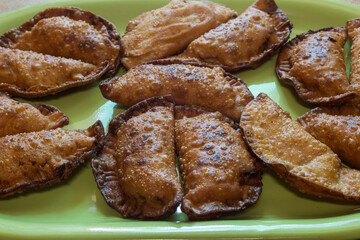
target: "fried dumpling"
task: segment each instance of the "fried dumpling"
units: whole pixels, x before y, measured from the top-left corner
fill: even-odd
[[[56,128],[61,127],[68,124],[69,120],[67,116],[63,113],[53,106],[44,104],[36,105],[31,105],[26,103],[22,103],[14,100],[9,97],[5,94],[0,92],[0,137],[7,135],[11,135],[19,133],[36,131],[52,129]]]
[[[314,109],[297,119],[302,126],[314,137],[331,148],[340,158],[343,161],[359,169],[360,169],[360,108],[352,105],[343,105],[338,107],[323,107]]]
[[[54,56],[69,58],[92,64],[104,69],[108,75],[112,75],[116,73],[119,67],[120,61],[120,36],[115,26],[107,20],[88,11],[72,7],[57,7],[46,9],[39,13],[19,27],[11,30],[0,37],[0,46],[4,47],[36,52]]]
[[[302,192],[314,195],[320,197],[332,198],[342,200],[360,201],[360,171],[343,166],[339,158],[329,147],[317,140],[306,131],[297,121],[293,121],[288,112],[285,111],[265,94],[261,93],[258,97],[249,103],[245,108],[241,117],[240,124],[244,131],[245,139],[255,154],[270,167],[281,177]]]
[[[107,203],[124,217],[128,218],[149,219],[155,219],[164,218],[174,213],[182,198],[182,190],[176,169],[175,156],[173,103],[169,97],[157,97],[140,102],[117,116],[110,122],[109,131],[106,137],[104,146],[98,154],[92,161],[92,166],[94,175],[99,188]]]
[[[237,16],[234,11],[222,5],[208,1],[194,1],[172,0],[167,5],[161,8],[144,13],[130,21],[126,29],[126,33],[121,40],[121,45],[123,49],[122,63],[128,69],[142,63],[153,60],[169,57],[185,49],[190,42],[211,29],[227,21],[232,17]]]
[[[218,112],[209,112],[193,106],[175,106],[175,117],[176,147],[179,155],[180,167],[185,193],[181,207],[183,212],[187,214],[191,220],[203,220],[218,217],[226,213],[239,211],[244,209],[251,205],[255,204],[259,197],[262,187],[261,177],[262,171],[262,166],[249,151],[246,145],[238,125]]]
[[[342,103],[348,101],[356,96],[354,89],[350,85],[346,72],[346,68],[343,53],[343,48],[347,38],[347,33],[345,28],[341,27],[335,28],[327,28],[309,32],[299,35],[286,44],[280,51],[277,61],[276,70],[279,80],[285,83],[292,85],[300,98],[306,102],[311,104],[334,105],[338,103]]]
[[[100,83],[100,88],[104,97],[112,101],[128,106],[150,97],[171,94],[177,104],[186,105],[196,105],[216,110],[238,122],[243,108],[253,97],[245,83],[238,78],[226,72],[219,67],[210,68],[197,64],[190,65],[178,64],[177,60],[159,60],[146,64],[139,65],[131,69],[121,77],[115,77]]]
[[[348,31],[348,35],[352,43],[351,50],[351,71],[350,76],[351,84],[360,96],[360,18],[356,18],[358,19],[353,19],[348,21],[347,23]]]
[[[14,95],[28,98],[33,97],[38,97],[56,93],[72,87],[79,86],[94,81],[102,75],[103,70],[99,69],[94,65],[75,60],[32,52],[15,49],[1,48],[0,46],[0,90],[8,92]]]
[[[46,186],[60,182],[65,178],[88,156],[97,151],[101,144],[104,133],[103,127],[100,120],[85,130],[65,130],[60,128],[27,133],[22,133],[0,137],[0,197],[5,197],[15,193]]]
[[[292,27],[285,13],[277,7],[276,3],[272,0],[257,0],[243,13],[238,17],[229,21],[206,33],[192,42],[182,54],[175,57],[178,58],[194,58],[201,62],[205,62],[212,65],[218,65],[229,71],[237,71],[243,69],[256,67],[269,57],[281,46],[288,40]]]

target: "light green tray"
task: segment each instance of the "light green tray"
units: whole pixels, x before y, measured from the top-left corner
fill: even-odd
[[[304,195],[289,187],[270,171],[265,173],[263,179],[263,192],[257,204],[241,213],[224,217],[214,221],[194,222],[187,221],[187,217],[180,210],[165,221],[141,221],[124,219],[107,205],[96,186],[88,160],[83,166],[78,169],[64,182],[51,187],[0,200],[0,239],[104,239],[127,238],[273,238],[354,239],[360,237],[360,205],[319,199]],[[163,6],[168,1],[157,0],[153,1],[141,0],[106,0],[102,1],[88,0],[77,0],[75,1],[60,1],[33,6],[0,15],[0,34],[20,25],[41,10],[54,6],[76,6],[93,12],[104,17],[114,23],[122,34],[129,20],[145,11]],[[90,85],[67,91],[52,97],[43,98],[27,102],[53,104],[69,116],[71,122],[67,129],[86,128],[100,118],[106,126],[112,117],[122,111],[113,103],[103,98],[98,88],[98,82]],[[313,29],[334,26],[345,26],[347,20],[360,16],[360,7],[340,1],[330,0],[315,1],[277,0],[278,4],[287,14],[294,26],[292,36]],[[295,118],[306,112],[308,108],[295,96],[293,90],[280,84],[275,75],[275,55],[270,60],[255,70],[249,70],[238,74],[248,85],[255,96],[262,91],[268,94]],[[253,2],[249,0],[220,1],[240,13]],[[117,75],[124,74],[123,69]]]

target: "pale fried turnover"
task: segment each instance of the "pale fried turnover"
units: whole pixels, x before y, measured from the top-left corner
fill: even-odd
[[[0,90],[9,92],[13,95],[29,98],[30,97],[38,97],[56,93],[69,88],[82,85],[95,80],[103,74],[103,70],[99,69],[95,65],[82,62],[81,61],[37,53],[30,51],[24,51],[16,49],[0,48]]]
[[[358,94],[359,95],[360,95],[360,18],[356,18],[358,19],[353,19],[348,21],[347,23],[348,35],[352,44],[351,47],[351,67],[350,80],[351,84]],[[357,101],[360,102],[360,100],[358,96]]]
[[[0,92],[0,137],[7,135],[11,135],[19,133],[36,131],[52,129],[56,128],[61,127],[68,124],[69,120],[67,116],[59,110],[53,106],[44,104],[36,105],[31,105],[26,103],[22,103],[14,100],[5,94]]]
[[[19,27],[11,30],[0,37],[0,46],[8,48],[32,51],[45,54],[79,60],[86,63],[90,63],[104,69],[108,76],[116,73],[119,67],[120,61],[120,36],[115,26],[107,20],[88,11],[72,7],[56,7],[46,9],[39,13]]]
[[[245,83],[238,78],[226,72],[219,67],[214,67],[210,68],[201,65],[179,64],[177,60],[165,60],[152,61],[151,63],[139,65],[131,69],[121,77],[115,77],[100,83],[100,88],[104,97],[112,101],[128,106],[150,97],[172,94],[176,103],[183,105],[197,105],[216,110],[238,122],[243,108],[253,97]]]
[[[175,160],[174,125],[173,104],[170,97],[157,97],[140,102],[117,116],[110,122],[109,131],[106,137],[104,146],[98,154],[92,161],[92,166],[94,175],[99,188],[107,203],[124,217],[128,218],[149,219],[155,219],[164,218],[174,213],[182,198],[182,192],[180,183],[176,169]]]
[[[238,17],[229,21],[206,33],[192,42],[182,54],[175,57],[178,58],[190,58],[213,65],[218,65],[229,71],[236,71],[248,68],[255,68],[269,57],[281,46],[288,40],[292,27],[285,13],[277,7],[276,3],[272,0],[257,0],[243,13]]]
[[[175,115],[176,146],[179,156],[180,166],[185,192],[181,207],[183,212],[187,214],[191,220],[203,220],[216,218],[226,213],[235,212],[246,209],[249,206],[255,204],[259,197],[262,187],[261,177],[262,171],[261,165],[249,151],[246,145],[241,132],[239,126],[229,119],[218,112],[209,112],[194,106],[175,106]]]
[[[283,82],[292,85],[300,98],[308,103],[322,105],[333,105],[348,101],[357,95],[353,88],[350,84],[346,72],[343,48],[347,38],[347,33],[345,27],[339,27],[335,28],[328,28],[311,31],[299,35],[286,44],[280,51],[277,61],[276,70],[278,78]]]
[[[281,177],[302,192],[314,195],[320,197],[332,198],[342,200],[360,201],[360,171],[343,166],[339,158],[329,147],[317,140],[306,131],[297,121],[293,121],[288,112],[285,111],[265,94],[261,93],[258,97],[249,103],[245,108],[241,117],[240,125],[244,131],[245,138],[254,153],[270,167]]]
[[[161,8],[144,13],[130,21],[126,29],[126,34],[121,38],[121,43],[123,50],[122,63],[128,69],[142,63],[152,60],[159,59],[171,56],[186,48],[190,42],[211,29],[227,21],[232,17],[237,16],[234,11],[222,5],[208,1],[194,1],[172,0],[167,5]]]
[[[328,146],[339,156],[341,160],[359,169],[360,169],[360,111],[359,107],[352,105],[344,105],[336,107],[323,107],[314,109],[297,119],[300,124],[303,125],[308,132],[317,139]]]
[[[65,130],[60,128],[27,133],[21,133],[0,138],[0,197],[6,197],[15,193],[46,186],[60,182],[65,178],[88,156],[98,150],[101,144],[104,133],[103,125],[98,121],[87,129],[83,130]]]

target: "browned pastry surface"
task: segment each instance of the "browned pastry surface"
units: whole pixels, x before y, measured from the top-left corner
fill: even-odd
[[[220,216],[225,213],[233,212],[242,210],[253,204],[257,201],[262,189],[261,176],[261,165],[249,152],[239,128],[235,123],[218,112],[210,112],[201,110],[197,107],[185,106],[175,106],[176,118],[175,119],[176,142],[176,146],[180,161],[180,166],[185,192],[182,204],[182,210],[188,215],[191,220],[200,220],[211,219]]]
[[[46,9],[39,13],[19,27],[11,30],[0,37],[0,46],[8,48],[14,48],[22,50],[34,51],[40,53],[74,59],[93,64],[102,68],[108,64],[107,74],[112,75],[116,73],[120,63],[120,37],[115,26],[107,20],[92,13],[78,8],[70,7],[56,7]]]
[[[56,108],[50,105],[41,104],[32,106],[32,105],[25,103],[21,103],[10,98],[6,95],[0,92],[0,137],[7,135],[11,135],[19,133],[36,131],[52,129],[56,128],[61,127],[68,124],[69,120],[66,115]]]
[[[174,123],[173,108],[173,104],[168,97],[157,97],[140,102],[117,116],[110,122],[109,131],[105,139],[105,144],[103,148],[92,161],[93,172],[100,190],[108,204],[127,218],[150,219],[164,218],[174,213],[182,198],[182,191],[175,164]]]
[[[244,131],[246,140],[249,145],[255,154],[269,166],[281,177],[302,192],[322,197],[344,200],[360,201],[360,171],[343,166],[339,158],[329,147],[312,137],[297,121],[293,121],[288,113],[283,110],[265,94],[262,93],[255,99],[246,106],[241,117],[240,124]]]
[[[359,96],[360,94],[360,18],[356,18],[358,19],[353,19],[348,21],[347,23],[348,33],[349,38],[352,44],[351,47],[351,67],[350,80],[351,84],[358,94]],[[360,98],[358,96],[357,98],[357,102],[360,102]]]
[[[219,67],[210,68],[205,66],[177,64],[177,60],[160,60],[145,64],[139,65],[131,69],[121,77],[117,77],[101,82],[100,87],[102,93],[104,97],[112,101],[128,106],[150,97],[172,94],[176,103],[183,105],[197,105],[217,110],[238,122],[243,108],[253,97],[245,83],[238,78],[232,75],[227,73]]]
[[[62,181],[65,178],[82,162],[84,158],[90,155],[97,150],[101,144],[104,134],[104,130],[102,125],[99,121],[85,130],[65,130],[60,128],[28,133],[20,133],[15,135],[0,137],[0,197],[5,197],[15,193],[46,186]]]
[[[317,139],[328,146],[344,161],[359,169],[360,169],[360,108],[352,105],[344,105],[337,107],[323,107],[314,109],[297,119],[300,124],[303,125],[308,132]]]
[[[99,69],[94,65],[75,60],[32,52],[33,51],[24,51],[15,49],[1,48],[0,46],[0,90],[9,92],[14,95],[25,97],[35,97],[53,94],[68,88],[78,86],[95,80],[103,74],[103,69]]]
[[[192,42],[182,54],[175,57],[178,58],[194,58],[199,61],[214,65],[218,65],[229,71],[237,71],[241,69],[251,68],[255,68],[271,55],[282,45],[288,40],[292,27],[285,13],[277,7],[276,3],[272,0],[257,0],[243,13],[238,17],[229,21],[206,33]]]
[[[300,98],[306,102],[313,104],[320,104],[333,105],[339,103],[345,102],[356,96],[354,89],[350,85],[346,72],[346,68],[343,53],[343,47],[347,39],[346,29],[342,27],[332,28],[320,29],[316,31],[310,31],[300,35],[293,39],[282,48],[279,54],[277,62],[276,71],[279,79],[285,83],[293,85]]]
[[[152,60],[168,57],[177,53],[185,48],[190,42],[211,29],[227,21],[232,17],[237,15],[234,11],[222,5],[208,1],[193,1],[173,0],[164,7],[144,13],[130,21],[126,29],[126,34],[122,37],[121,42],[123,49],[122,63],[128,69],[142,63]]]

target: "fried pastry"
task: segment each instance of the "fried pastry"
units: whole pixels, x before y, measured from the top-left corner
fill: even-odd
[[[182,191],[175,164],[174,124],[173,105],[169,97],[155,97],[157,98],[148,99],[133,106],[123,113],[118,115],[110,122],[108,134],[105,138],[105,143],[103,148],[92,161],[92,166],[94,175],[99,188],[107,203],[124,217],[128,218],[149,219],[155,219],[164,218],[174,213],[182,198]]]
[[[69,58],[92,64],[104,70],[108,75],[112,75],[116,73],[119,67],[120,61],[120,36],[115,26],[107,20],[88,11],[72,7],[58,7],[54,8],[49,8],[39,13],[19,27],[11,30],[0,37],[0,47],[31,51],[59,57]]]
[[[351,71],[350,76],[351,84],[357,92],[359,95],[360,93],[360,18],[356,18],[358,19],[353,19],[348,21],[347,23],[348,31],[348,35],[352,43],[351,50]]]
[[[343,47],[347,39],[346,29],[342,27],[336,28],[328,28],[311,31],[302,34],[293,39],[282,48],[277,59],[276,72],[279,80],[293,86],[299,97],[306,102],[312,104],[333,105],[348,101],[358,95],[350,85],[346,72],[346,68],[343,53]]]
[[[257,202],[262,189],[261,175],[262,173],[262,166],[249,151],[246,145],[241,132],[239,126],[229,119],[218,112],[209,112],[193,106],[175,106],[175,116],[176,148],[179,155],[180,167],[185,193],[181,207],[183,212],[187,214],[191,220],[205,220],[218,217],[226,213],[240,211]]]
[[[340,158],[342,160],[359,169],[360,169],[360,111],[359,107],[351,105],[344,105],[337,107],[323,107],[314,109],[297,119],[300,124],[314,137],[331,148]]]
[[[5,197],[28,190],[46,186],[60,182],[70,174],[85,158],[93,153],[100,147],[104,133],[103,127],[100,120],[85,130],[65,130],[60,128],[49,130],[11,135],[0,138],[0,197]]]
[[[164,60],[159,60],[137,66],[131,69],[121,77],[115,77],[100,83],[100,88],[104,97],[112,101],[128,106],[150,97],[172,94],[176,103],[183,105],[197,105],[219,111],[225,115],[237,121],[240,119],[241,112],[244,107],[253,97],[245,83],[238,78],[226,72],[219,67],[208,68],[199,64],[178,64],[178,60],[172,59]]]
[[[121,43],[123,50],[122,63],[128,69],[142,63],[153,60],[169,57],[183,50],[190,42],[211,29],[227,21],[232,17],[237,16],[234,11],[222,5],[208,1],[193,1],[171,0],[169,4],[161,8],[144,13],[130,21],[126,29],[126,34],[121,38]]]
[[[240,124],[244,131],[245,139],[255,154],[270,167],[281,177],[302,192],[322,197],[344,200],[360,201],[360,171],[343,166],[339,158],[329,147],[317,140],[306,131],[297,121],[293,121],[288,113],[283,110],[265,94],[261,93],[258,97],[249,103],[245,108],[241,117]]]
[[[24,51],[15,49],[1,48],[0,46],[0,90],[9,92],[13,95],[19,96],[27,98],[44,96],[56,93],[72,87],[80,86],[93,81],[99,78],[103,74],[103,70],[99,69],[94,65],[75,60],[32,52],[33,51]]]
[[[29,104],[25,103],[21,103],[12,99],[5,94],[0,92],[0,137],[7,135],[11,135],[19,133],[46,130],[62,127],[68,124],[69,120],[67,116],[59,110],[53,106],[44,104],[36,105],[33,106]]]
[[[185,62],[187,58],[194,58],[201,62],[205,62],[212,65],[218,65],[222,67],[226,70],[232,72],[248,68],[255,68],[263,62],[269,57],[281,46],[288,40],[292,27],[285,13],[277,7],[276,3],[272,0],[257,0],[243,13],[238,17],[229,21],[206,33],[192,42],[182,54],[175,57],[178,58],[183,58]]]

